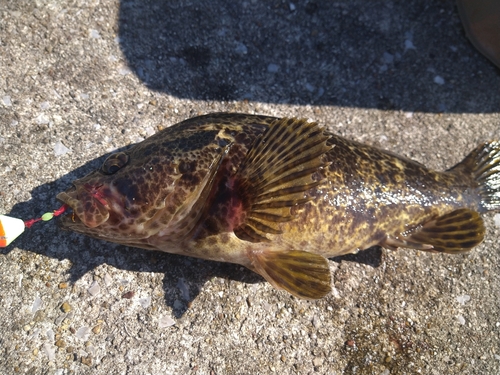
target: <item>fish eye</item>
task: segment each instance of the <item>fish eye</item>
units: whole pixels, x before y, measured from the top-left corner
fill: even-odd
[[[108,157],[103,164],[101,169],[104,174],[106,174],[110,175],[115,173],[124,166],[128,163],[129,157],[126,153],[122,152],[118,152],[118,153],[113,154]]]

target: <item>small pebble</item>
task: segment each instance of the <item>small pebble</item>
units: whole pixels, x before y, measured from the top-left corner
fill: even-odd
[[[79,339],[84,340],[82,341],[87,341],[89,335],[91,330],[90,329],[89,327],[83,326],[76,331],[75,336]]]
[[[92,39],[96,39],[100,38],[100,35],[98,31],[94,29],[91,29],[89,32],[89,34]]]
[[[103,278],[105,286],[108,287],[112,284],[112,280],[111,276],[107,273],[106,273]]]
[[[43,302],[39,296],[37,296],[34,301],[32,308],[32,313],[35,313],[42,308]]]
[[[95,334],[99,334],[101,332],[102,326],[100,325],[95,325],[97,326],[93,327],[92,332]]]
[[[149,137],[155,134],[155,130],[151,127],[147,127],[145,130],[146,136]]]
[[[242,55],[247,54],[248,50],[245,44],[241,43],[238,43],[235,49],[235,52]]]
[[[495,226],[500,227],[500,214],[498,213],[494,215],[494,218],[493,216]]]
[[[272,63],[268,65],[267,70],[270,73],[277,73],[279,69],[279,66],[276,64]]]
[[[90,355],[86,357],[82,357],[81,360],[82,363],[88,366],[91,366],[92,364],[92,358]]]
[[[11,98],[10,96],[4,96],[2,99],[3,104],[6,106],[10,106],[12,105]]]
[[[182,298],[186,301],[189,301],[190,299],[190,295],[188,287],[183,277],[178,280],[177,287],[180,289]]]
[[[323,363],[323,359],[321,358],[317,357],[313,359],[313,365],[316,367],[318,367],[322,365]]]
[[[54,345],[47,343],[46,342],[43,346],[43,349],[49,361],[53,361],[55,358],[55,350],[56,350]]]
[[[53,342],[55,339],[55,334],[53,330],[52,329],[48,329],[46,332],[47,337],[50,342]]]
[[[382,56],[382,61],[386,64],[390,64],[394,63],[394,55],[391,54],[387,52],[384,52]]]
[[[62,348],[66,346],[66,344],[64,340],[60,339],[56,341],[55,344],[57,347]]]
[[[175,325],[175,321],[171,318],[167,316],[164,316],[160,318],[158,324],[159,328],[164,328],[169,327]]]
[[[313,92],[315,91],[315,87],[311,84],[310,83],[306,83],[305,86],[305,87],[309,92]]]
[[[135,292],[131,291],[129,291],[125,293],[122,296],[122,298],[127,299],[132,299],[135,294]]]
[[[68,283],[66,282],[62,282],[58,284],[58,288],[61,289],[66,289],[68,287]]]
[[[100,293],[100,287],[98,282],[96,281],[94,281],[88,290],[89,294],[92,294],[90,295],[95,296]]]
[[[61,310],[66,313],[67,313],[72,310],[72,309],[71,305],[68,302],[64,302],[61,306]]]
[[[66,154],[71,151],[71,150],[64,145],[61,141],[57,141],[54,146],[54,152],[55,156],[61,156]]]
[[[461,304],[462,305],[466,305],[464,304],[470,300],[470,296],[468,295],[461,295],[456,297],[457,302]]]
[[[45,114],[41,114],[35,118],[35,120],[38,124],[42,125],[47,124],[51,121],[49,119]]]
[[[445,80],[440,76],[435,76],[434,79],[434,83],[438,84],[439,85],[443,85],[445,82]]]
[[[139,302],[141,306],[145,309],[147,309],[151,304],[151,298],[152,297],[148,296],[147,297],[139,299]]]
[[[416,49],[412,41],[408,39],[406,40],[405,41],[405,53],[408,50],[414,50]]]
[[[118,72],[119,74],[124,76],[129,74],[130,72],[131,74],[131,70],[127,67],[123,66],[125,67],[120,67],[118,70]]]

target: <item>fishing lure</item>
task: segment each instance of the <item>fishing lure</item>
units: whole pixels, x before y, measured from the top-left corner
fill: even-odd
[[[66,211],[69,206],[65,204],[58,209],[52,212],[48,212],[42,215],[41,217],[24,221],[21,219],[4,215],[0,215],[0,247],[6,247],[10,244],[24,232],[26,228],[31,228],[34,223],[41,221],[50,221],[53,217],[57,217]]]

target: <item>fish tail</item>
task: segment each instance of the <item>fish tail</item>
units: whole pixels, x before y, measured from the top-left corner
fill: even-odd
[[[454,167],[449,171],[454,171],[459,170],[472,175],[478,186],[478,190],[480,197],[480,210],[486,211],[500,210],[500,141],[492,141],[479,146],[474,150],[460,163]]]

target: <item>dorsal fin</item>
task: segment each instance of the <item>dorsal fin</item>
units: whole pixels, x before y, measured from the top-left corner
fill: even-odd
[[[311,198],[304,193],[322,182],[323,177],[318,172],[328,164],[323,156],[332,148],[326,144],[328,137],[316,123],[310,123],[302,119],[294,119],[282,118],[273,122],[262,136],[255,141],[234,178],[236,191],[243,203],[245,216],[242,224],[233,231],[241,239],[252,242],[269,241],[267,234],[280,234],[278,223],[293,219],[290,211],[291,206],[306,204]]]

